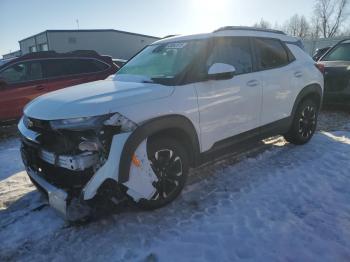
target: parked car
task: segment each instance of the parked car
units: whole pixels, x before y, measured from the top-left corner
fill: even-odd
[[[0,123],[5,124],[3,123],[18,119],[22,116],[23,107],[34,98],[48,92],[79,84],[103,79],[116,72],[117,68],[110,57],[106,56],[101,56],[93,51],[78,51],[61,54],[51,51],[28,54],[12,60],[0,66]]]
[[[350,39],[340,41],[340,42],[328,51],[324,56],[320,58],[319,62],[320,66],[324,67],[325,82],[324,99],[324,104],[335,104],[350,105]]]
[[[19,130],[22,135],[21,151],[28,175],[35,185],[48,195],[50,204],[69,219],[76,219],[76,213],[83,217],[103,201],[129,199],[146,209],[159,208],[174,200],[180,193],[185,184],[189,169],[217,156],[230,146],[279,134],[284,136],[289,142],[299,145],[307,143],[314,134],[323,91],[323,76],[310,56],[300,48],[298,39],[277,31],[240,27],[224,27],[212,33],[169,38],[163,39],[150,45],[133,58],[116,73],[113,81],[101,81],[82,85],[54,92],[36,99],[26,107],[24,116],[19,123]]]
[[[320,48],[316,49],[315,54],[314,52],[313,59],[314,61],[318,61],[331,47],[323,47],[325,48]]]

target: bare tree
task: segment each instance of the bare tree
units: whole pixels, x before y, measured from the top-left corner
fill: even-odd
[[[284,29],[287,33],[297,37],[304,38],[306,38],[310,33],[310,25],[305,16],[300,16],[297,14],[296,14],[293,16],[285,22],[284,27]]]
[[[350,14],[346,13],[346,8],[350,0],[316,0],[315,8],[314,12],[315,18],[314,20],[318,20],[317,24],[314,28],[314,30],[319,30],[321,35],[325,38],[335,37],[340,31],[341,27]]]
[[[265,29],[270,29],[271,27],[271,26],[270,22],[267,21],[262,18],[261,18],[260,22],[255,23],[253,26],[253,27]]]

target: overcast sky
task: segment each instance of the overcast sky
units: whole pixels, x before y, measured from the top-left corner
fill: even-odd
[[[19,49],[18,41],[32,35],[48,29],[77,29],[76,19],[79,20],[80,29],[116,29],[162,37],[171,34],[184,34],[209,31],[225,25],[251,25],[263,18],[273,23],[282,23],[295,13],[302,14],[308,17],[312,15],[314,0],[290,0],[286,1],[276,0],[212,0],[208,1],[202,0],[76,0],[28,0],[24,1],[18,0],[0,0],[0,55]]]

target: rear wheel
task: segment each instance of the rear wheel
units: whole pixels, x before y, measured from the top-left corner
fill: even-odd
[[[187,152],[182,144],[171,138],[160,138],[152,141],[148,146],[148,157],[151,162],[152,168],[158,179],[158,181],[153,184],[156,189],[156,192],[150,200],[142,200],[139,202],[139,206],[145,209],[157,209],[173,201],[181,192],[186,182],[189,168],[188,156]]]
[[[317,124],[318,110],[318,106],[314,101],[310,99],[306,99],[299,105],[295,114],[293,122],[291,128],[288,133],[284,135],[285,139],[289,142],[297,145],[301,145],[307,143],[312,137],[316,129]]]

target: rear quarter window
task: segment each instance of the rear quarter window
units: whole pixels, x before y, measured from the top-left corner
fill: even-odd
[[[288,53],[288,50],[284,47],[280,41],[276,39],[260,38],[256,38],[255,41],[256,54],[257,54],[258,67],[260,70],[264,70],[276,68],[289,64],[290,60],[290,56],[292,56],[291,59],[295,59],[293,55]]]

